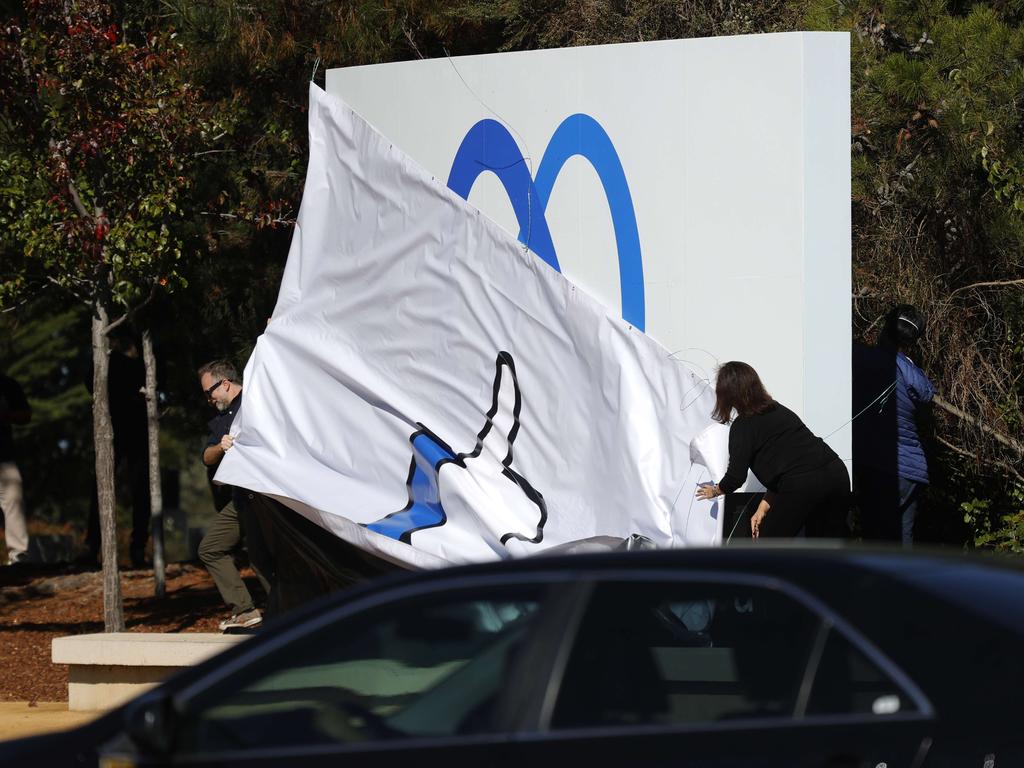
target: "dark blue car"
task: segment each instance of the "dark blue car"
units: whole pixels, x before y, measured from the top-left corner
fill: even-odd
[[[0,744],[0,763],[29,766],[374,766],[459,766],[516,768],[615,766],[820,766],[1001,768],[1024,765],[1024,572],[999,559],[838,548],[758,547],[537,558],[386,578],[331,596],[280,618],[250,640],[176,677],[138,699],[75,731]]]

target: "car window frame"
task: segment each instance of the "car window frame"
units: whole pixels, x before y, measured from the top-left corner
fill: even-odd
[[[493,574],[452,577],[398,585],[327,609],[323,614],[312,616],[229,660],[226,664],[173,694],[170,703],[179,719],[194,716],[196,702],[216,693],[217,689],[231,685],[255,661],[280,652],[292,643],[309,637],[339,622],[358,621],[360,617],[377,610],[425,597],[457,599],[457,595],[496,589],[514,589],[518,587],[538,587],[543,593],[537,625],[531,630],[525,648],[531,659],[546,661],[552,669],[534,670],[547,686],[563,648],[567,627],[573,634],[587,602],[581,597],[589,588],[576,582],[571,572],[547,571],[510,575]],[[540,720],[539,706],[532,705],[523,709],[507,706],[510,699],[529,695],[523,692],[536,684],[531,676],[518,676],[502,693],[499,708],[505,712],[495,733],[413,736],[402,739],[339,743],[329,746],[279,745],[258,748],[260,752],[292,757],[336,752],[365,752],[467,743],[505,742],[519,727],[535,732]],[[253,750],[234,750],[174,752],[175,760],[187,762],[229,755],[236,757]]]
[[[760,573],[698,569],[655,568],[613,571],[588,569],[577,574],[580,583],[590,585],[587,607],[600,584],[615,583],[671,582],[760,588],[779,592],[800,604],[817,619],[816,633],[804,669],[792,717],[751,717],[709,722],[685,722],[662,724],[600,725],[553,729],[551,723],[569,656],[576,643],[576,634],[586,609],[581,612],[571,637],[567,632],[564,641],[569,647],[560,652],[566,661],[557,670],[558,678],[550,681],[551,707],[545,710],[538,735],[543,738],[576,738],[590,736],[599,731],[603,735],[634,735],[671,732],[676,733],[790,728],[812,726],[900,723],[930,721],[935,719],[935,709],[920,687],[875,644],[821,599],[785,579]],[[886,715],[857,713],[835,714],[807,714],[806,709],[830,632],[837,632],[891,679],[914,705],[915,709]]]

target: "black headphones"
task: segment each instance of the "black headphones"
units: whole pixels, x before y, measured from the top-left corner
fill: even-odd
[[[917,323],[900,313],[897,318],[897,322],[902,322],[908,324],[913,330],[915,340],[921,337],[921,330]]]
[[[924,322],[919,312],[911,305],[904,304],[894,307],[888,314],[885,333],[894,345],[908,345],[916,343],[923,335]]]

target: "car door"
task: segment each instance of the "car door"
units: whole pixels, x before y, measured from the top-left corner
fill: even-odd
[[[131,754],[128,764],[197,766],[322,765],[407,765],[411,760],[460,765],[507,767],[508,721],[536,680],[550,676],[545,645],[559,645],[565,613],[571,608],[543,578],[508,584],[500,579],[462,579],[450,585],[434,580],[422,589],[405,587],[400,594],[379,595],[372,604],[308,621],[271,647],[234,660],[232,669],[191,686],[174,698],[172,737],[162,754]],[[523,674],[523,659],[531,659],[532,674]]]
[[[642,766],[770,766],[833,768],[919,765],[928,754],[931,706],[916,686],[878,651],[818,601],[781,581],[755,576],[667,572],[658,574],[594,575],[587,605],[552,680],[546,709],[540,713],[535,735],[519,742],[517,762],[532,767],[567,763]]]

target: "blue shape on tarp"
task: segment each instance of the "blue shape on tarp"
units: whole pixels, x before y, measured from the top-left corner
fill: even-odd
[[[645,327],[645,297],[642,256],[634,207],[625,174],[616,151],[606,132],[593,117],[579,113],[567,117],[555,131],[540,163],[535,180],[531,178],[529,169],[515,140],[502,124],[490,119],[481,120],[468,131],[456,154],[448,179],[448,187],[467,200],[477,177],[486,170],[494,173],[502,184],[512,205],[520,228],[518,239],[556,270],[560,269],[545,212],[554,184],[565,163],[574,156],[584,157],[593,166],[604,189],[615,233],[619,265],[622,318],[643,331]]]
[[[496,357],[491,404],[472,451],[458,454],[422,424],[417,423],[418,430],[410,436],[413,455],[407,480],[408,502],[402,509],[365,526],[369,530],[409,544],[413,533],[443,525],[449,521],[440,496],[439,473],[446,464],[471,473],[470,461],[475,466],[484,453],[485,439],[493,439],[498,441],[487,454],[489,460],[498,464],[489,466],[526,497],[536,508],[536,519],[532,516],[522,525],[500,534],[499,541],[504,546],[511,540],[536,544],[542,541],[547,520],[547,508],[542,493],[513,468],[513,444],[519,432],[522,398],[513,358],[507,351],[500,351]],[[494,430],[496,418],[502,429]]]
[[[409,544],[412,532],[441,525],[447,520],[440,499],[438,484],[438,470],[444,463],[455,459],[455,454],[446,446],[425,430],[411,435],[413,454],[408,481],[409,504],[403,509],[365,527],[370,530]]]

